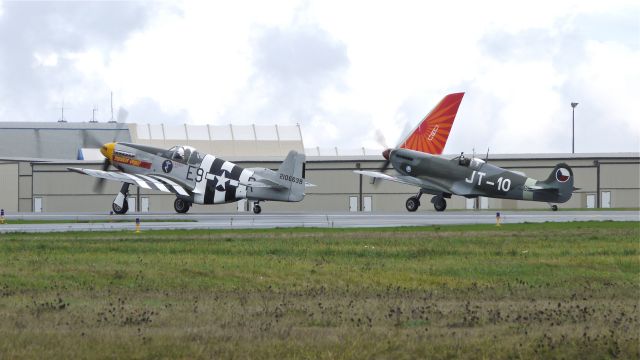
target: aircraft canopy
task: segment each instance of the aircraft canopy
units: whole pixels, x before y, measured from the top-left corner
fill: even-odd
[[[186,163],[193,164],[201,162],[204,156],[199,153],[195,148],[191,146],[187,146],[179,145],[180,146],[175,146],[169,149],[169,151],[171,154],[171,159],[182,163]]]

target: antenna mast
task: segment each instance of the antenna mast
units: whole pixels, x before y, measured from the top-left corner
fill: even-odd
[[[95,104],[92,110],[92,120],[90,122],[94,123],[98,122],[95,120],[95,114],[98,109],[96,105]]]
[[[114,119],[113,102],[113,91],[111,91],[111,98],[110,96],[111,102],[110,100],[111,106],[111,118],[109,122],[113,123],[114,121],[115,123]]]
[[[60,122],[66,122],[65,118],[64,117],[64,100],[62,101],[61,110],[61,118],[57,121]]]

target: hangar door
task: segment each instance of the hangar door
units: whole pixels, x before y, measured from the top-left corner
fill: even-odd
[[[18,212],[18,164],[0,164],[0,209],[7,211]]]

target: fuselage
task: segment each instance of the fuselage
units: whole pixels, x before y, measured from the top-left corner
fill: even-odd
[[[468,197],[482,196],[507,199],[555,202],[564,202],[569,199],[565,196],[559,196],[557,192],[540,190],[547,183],[526,176],[522,174],[487,163],[483,159],[458,157],[449,160],[443,157],[405,149],[394,149],[390,155],[390,161],[395,170],[403,175],[417,178],[424,182],[429,189],[437,188],[436,193],[445,193]],[[424,191],[432,193],[435,191]]]
[[[243,185],[274,172],[269,169],[254,168],[250,169],[243,168],[232,162],[221,159],[210,154],[200,153],[196,149],[186,146],[176,146],[169,150],[143,145],[127,143],[114,143],[112,148],[102,149],[103,153],[110,161],[113,166],[119,169],[124,173],[142,177],[146,180],[153,180],[148,175],[160,175],[164,178],[174,182],[187,189],[192,189],[189,195],[175,194],[190,202],[197,204],[218,204],[235,202],[242,199],[259,200],[290,201],[286,193],[272,189],[256,189]]]

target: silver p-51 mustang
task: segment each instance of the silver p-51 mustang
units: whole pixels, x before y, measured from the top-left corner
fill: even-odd
[[[257,214],[261,213],[260,201],[300,202],[305,197],[305,187],[313,185],[304,180],[305,155],[291,150],[276,172],[265,168],[243,168],[233,163],[209,154],[201,153],[189,146],[175,146],[168,150],[131,143],[116,142],[103,145],[100,150],[105,157],[103,170],[76,168],[67,168],[71,171],[99,178],[98,185],[102,185],[104,179],[123,182],[122,188],[113,201],[112,208],[116,214],[125,214],[128,210],[127,198],[129,185],[133,184],[142,188],[174,193],[176,197],[174,204],[175,212],[186,213],[193,204],[216,204],[229,203],[244,199],[253,202],[253,212]],[[121,171],[107,171],[110,164]]]

